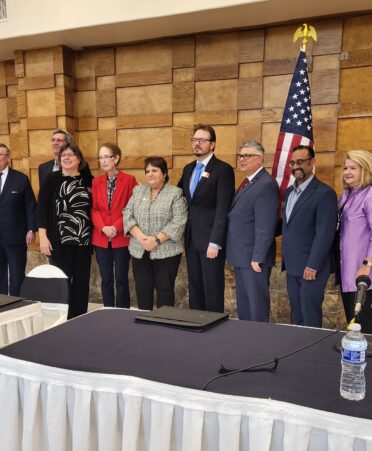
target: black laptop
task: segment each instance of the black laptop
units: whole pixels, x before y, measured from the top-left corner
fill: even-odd
[[[221,313],[196,310],[181,309],[176,307],[167,306],[163,306],[155,310],[140,314],[135,317],[135,321],[141,323],[162,325],[165,326],[178,328],[193,331],[202,332],[207,330],[228,319],[229,315],[228,313]]]

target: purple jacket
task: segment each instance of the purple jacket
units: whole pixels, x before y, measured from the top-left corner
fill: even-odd
[[[356,273],[365,257],[372,257],[372,185],[362,189],[357,189],[353,190],[348,199],[349,190],[345,189],[339,202],[339,206],[345,205],[343,211],[340,230],[340,258],[342,289],[345,292],[356,292],[355,278]]]

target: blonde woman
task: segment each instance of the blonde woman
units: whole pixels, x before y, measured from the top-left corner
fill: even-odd
[[[344,163],[342,178],[344,190],[339,202],[338,229],[340,246],[339,251],[339,262],[341,291],[346,317],[349,322],[353,318],[355,294],[357,290],[355,283],[356,278],[362,274],[371,277],[372,259],[372,153],[364,150],[355,150],[347,152]],[[372,333],[372,286],[367,292],[366,301],[359,317],[363,332]]]

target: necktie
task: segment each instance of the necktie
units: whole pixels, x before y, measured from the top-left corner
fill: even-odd
[[[190,192],[191,198],[192,198],[197,185],[199,182],[201,173],[204,167],[203,163],[198,162],[196,165],[195,170],[194,177],[192,183],[190,187]]]
[[[250,183],[250,182],[248,178],[245,178],[242,182],[240,186],[238,188],[237,192],[239,192],[243,190],[246,185]]]
[[[3,174],[4,173],[0,172],[0,195],[2,191],[2,178]]]

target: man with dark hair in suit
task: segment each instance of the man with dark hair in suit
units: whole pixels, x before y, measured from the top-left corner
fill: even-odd
[[[61,148],[64,144],[69,143],[69,144],[73,142],[73,137],[65,130],[61,129],[57,129],[53,131],[51,140],[52,146],[52,150],[54,157],[53,159],[39,165],[39,186],[40,188],[47,174],[59,170],[58,155]]]
[[[182,188],[188,204],[189,215],[185,233],[185,246],[189,287],[189,300],[190,308],[210,311],[223,312],[224,308],[224,287],[225,283],[224,274],[227,217],[234,191],[234,172],[231,166],[215,157],[216,135],[214,129],[209,125],[200,124],[195,126],[192,141],[193,152],[197,160],[185,166],[178,186]]]
[[[316,327],[322,327],[322,306],[325,289],[329,275],[333,269],[331,250],[337,223],[337,197],[335,191],[327,185],[319,181],[314,175],[315,155],[313,148],[309,146],[301,145],[293,149],[292,158],[289,163],[295,180],[294,184],[285,191],[282,209],[282,261],[283,267],[287,272],[287,285],[292,314],[292,320],[295,324]]]
[[[260,143],[253,141],[247,141],[241,147],[237,157],[239,169],[244,173],[245,177],[235,194],[228,218],[227,245],[226,243],[227,260],[235,269],[237,308],[239,319],[265,322],[269,321],[270,307],[270,298],[269,287],[271,270],[275,262],[275,234],[277,219],[278,200],[279,188],[276,182],[264,167],[264,148]]]
[[[10,149],[4,144],[0,144],[0,293],[3,294],[17,296],[24,278],[27,258],[27,247],[34,241],[36,228],[36,201],[28,177],[24,174],[9,167],[10,157]]]

